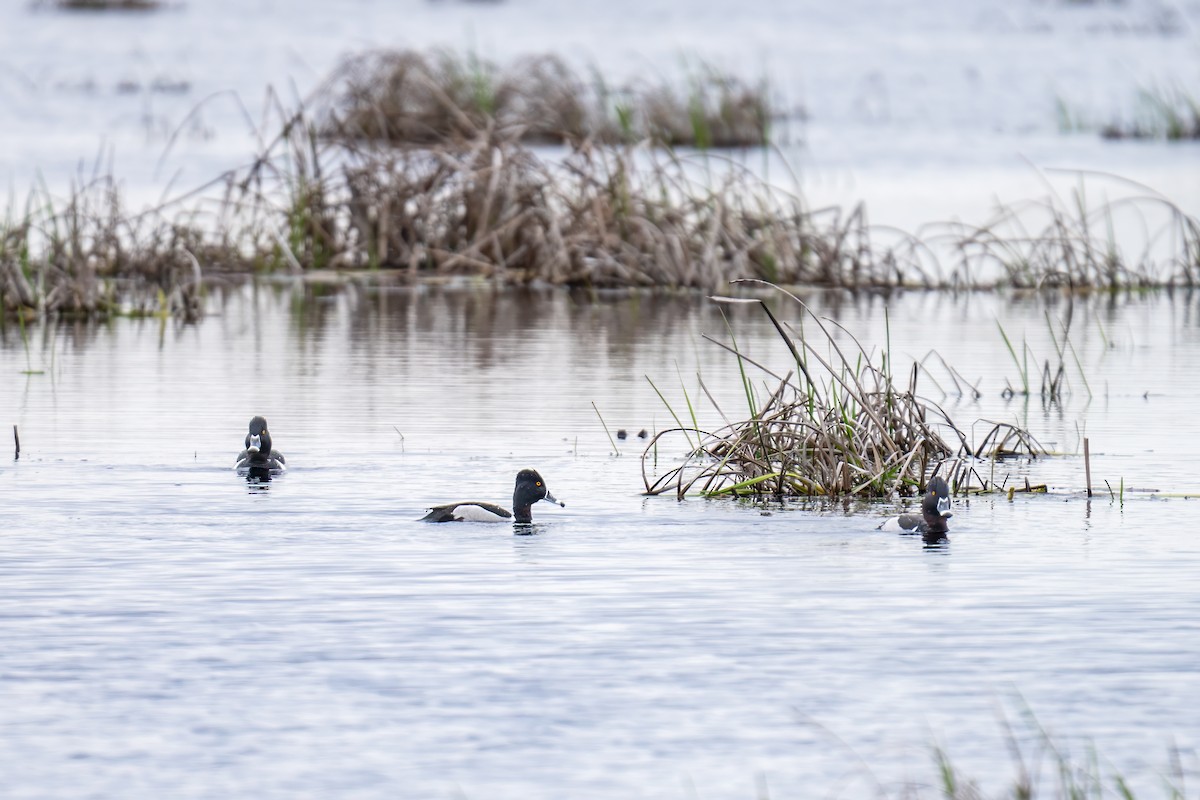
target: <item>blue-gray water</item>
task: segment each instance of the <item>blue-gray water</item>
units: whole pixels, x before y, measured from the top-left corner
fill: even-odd
[[[1200,732],[1200,545],[1194,500],[1156,495],[1196,493],[1193,415],[1200,336],[1194,295],[1075,303],[1072,338],[1092,399],[1072,363],[1073,394],[1061,409],[1003,402],[999,390],[1017,374],[993,320],[1000,313],[1009,335],[1048,355],[1045,313],[1059,319],[1063,304],[917,293],[852,302],[810,298],[872,348],[885,346],[884,305],[897,360],[936,350],[985,393],[977,403],[926,390],[958,420],[1019,420],[1063,455],[1013,469],[1050,484],[1052,495],[956,502],[951,544],[938,550],[873,528],[892,507],[778,508],[641,496],[640,443],[630,438],[615,457],[591,403],[614,430],[672,425],[646,374],[680,407],[685,384],[708,424],[716,417],[700,398],[696,371],[732,417],[741,391],[733,362],[699,335],[728,336],[717,307],[699,297],[616,299],[482,290],[307,293],[298,288],[237,289],[199,326],[118,319],[107,325],[30,327],[27,346],[11,322],[0,337],[0,425],[20,425],[22,458],[0,465],[0,766],[6,797],[230,797],[713,798],[875,796],[936,783],[930,747],[941,743],[961,770],[997,793],[1015,776],[1000,715],[1034,754],[1024,706],[1083,764],[1093,744],[1103,769],[1122,772],[1143,797],[1158,797],[1176,746],[1194,787]],[[457,499],[509,500],[516,470],[535,465],[567,508],[535,505],[536,535],[514,536],[511,526],[432,526],[414,522],[429,504]],[[291,472],[256,491],[230,469],[251,414],[265,413]],[[789,357],[753,308],[727,308],[740,347],[783,370]],[[1092,439],[1094,482],[1127,487],[1125,502],[1084,498],[1079,435]]]

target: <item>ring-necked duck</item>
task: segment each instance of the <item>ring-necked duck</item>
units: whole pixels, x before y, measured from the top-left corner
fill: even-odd
[[[516,476],[512,511],[491,503],[481,502],[464,502],[441,505],[431,509],[420,521],[435,522],[454,522],[463,521],[528,523],[532,522],[531,507],[534,503],[543,500],[565,507],[565,503],[558,500],[549,492],[540,474],[532,469],[523,469]]]
[[[261,470],[265,469],[277,473],[286,470],[286,460],[282,453],[273,449],[272,442],[265,418],[261,416],[256,416],[249,422],[249,431],[245,439],[245,449],[238,455],[236,468],[240,470],[249,469]]]
[[[927,537],[935,536],[944,538],[948,531],[946,520],[952,516],[950,509],[950,490],[945,480],[938,475],[930,481],[926,488],[922,503],[922,516],[911,514],[902,514],[884,521],[877,529],[881,530],[923,534]]]

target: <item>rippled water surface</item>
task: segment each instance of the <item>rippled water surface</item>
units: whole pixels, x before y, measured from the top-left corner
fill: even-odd
[[[911,785],[934,797],[933,745],[995,793],[1015,775],[1000,714],[1033,754],[1024,706],[1082,763],[1093,745],[1104,769],[1118,770],[1146,797],[1158,796],[1176,746],[1194,787],[1200,699],[1200,541],[1196,535],[1194,414],[1200,333],[1195,296],[1077,301],[1073,310],[1072,397],[1060,408],[1004,401],[999,392],[1017,374],[995,324],[1048,356],[1047,317],[1062,319],[1066,305],[988,297],[911,294],[851,301],[818,294],[809,300],[878,352],[888,337],[898,362],[937,352],[984,392],[975,402],[925,387],[963,425],[978,417],[1022,422],[1060,455],[1013,471],[1050,484],[1052,495],[957,501],[950,545],[936,549],[873,528],[893,506],[772,507],[641,497],[641,443],[630,437],[615,456],[592,403],[611,428],[658,430],[673,424],[646,376],[681,410],[685,385],[706,425],[718,418],[701,396],[696,372],[730,416],[740,412],[736,365],[700,335],[729,336],[718,307],[700,298],[605,298],[471,289],[322,291],[266,286],[233,290],[199,326],[121,319],[106,325],[0,328],[0,424],[20,426],[21,459],[0,465],[0,708],[0,767],[7,797],[748,797],[899,796]],[[429,504],[468,497],[508,502],[516,470],[536,466],[567,508],[535,505],[535,534],[514,536],[512,526],[432,526],[415,521]],[[266,487],[250,487],[230,469],[251,415],[265,414],[292,470]],[[753,357],[785,370],[788,355],[754,308],[729,307],[731,329]],[[1079,436],[1091,437],[1095,482],[1126,486],[1125,502],[1085,497]]]

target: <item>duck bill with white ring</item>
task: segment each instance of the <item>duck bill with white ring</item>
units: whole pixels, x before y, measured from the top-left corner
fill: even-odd
[[[260,452],[261,448],[261,437],[256,434],[251,434],[248,438],[246,449],[250,454],[256,454]]]
[[[553,496],[538,472],[532,469],[523,469],[518,473],[515,484],[513,498],[513,508],[514,522],[522,524],[527,524],[532,522],[531,508],[534,503],[543,500],[565,507],[564,503]]]
[[[954,515],[950,510],[950,506],[951,500],[949,496],[941,496],[937,502],[937,512],[941,517],[946,519],[950,518]]]

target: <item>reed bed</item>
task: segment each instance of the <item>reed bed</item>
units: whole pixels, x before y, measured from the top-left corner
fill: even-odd
[[[80,317],[160,313],[196,320],[201,312],[202,259],[211,273],[227,262],[225,250],[186,218],[170,221],[155,215],[136,215],[125,212],[119,190],[111,179],[103,178],[80,185],[63,201],[42,190],[30,195],[23,213],[16,217],[10,208],[8,218],[0,223],[0,310],[27,317],[50,314]]]
[[[652,142],[607,145],[590,138],[549,152],[530,148],[499,121],[451,113],[463,123],[449,142],[439,133],[422,146],[399,147],[373,138],[328,137],[321,113],[280,107],[277,134],[248,166],[149,210],[131,213],[112,178],[82,179],[65,199],[39,187],[20,208],[11,201],[0,231],[0,305],[8,315],[166,313],[192,320],[203,307],[203,281],[230,273],[388,270],[410,279],[468,277],[512,284],[714,290],[732,280],[756,279],[778,284],[855,290],[876,288],[1109,290],[1195,285],[1200,276],[1200,222],[1143,186],[1121,198],[1090,205],[1084,192],[1006,207],[985,225],[933,224],[913,235],[871,226],[865,206],[810,208],[799,193],[773,184],[736,157],[655,147]],[[408,116],[413,137],[446,121],[415,122]]]
[[[917,363],[903,376],[893,376],[889,353],[882,353],[878,366],[862,345],[839,326],[815,316],[799,298],[777,287],[771,287],[798,305],[809,324],[798,328],[781,321],[761,298],[713,298],[721,303],[757,303],[769,318],[792,358],[783,376],[740,352],[736,345],[713,341],[736,357],[750,416],[712,430],[700,429],[692,400],[687,398],[689,424],[668,404],[677,426],[657,433],[642,454],[642,468],[646,494],[725,496],[864,498],[907,496],[918,492],[933,474],[943,474],[955,492],[986,491],[996,487],[981,468],[989,462],[1014,456],[1034,457],[1046,451],[1025,431],[1006,423],[994,423],[977,446],[939,405],[917,393],[922,367]],[[681,463],[652,478],[659,449],[681,439],[688,453]],[[768,381],[760,392],[750,373],[764,374]],[[838,344],[839,332],[850,339],[850,345]],[[713,402],[716,412],[725,420],[727,415]]]
[[[400,145],[430,146],[476,139],[486,132],[505,140],[538,143],[583,143],[613,144],[646,141],[670,147],[730,148],[766,145],[774,111],[765,81],[754,85],[709,65],[700,65],[682,80],[683,88],[664,81],[615,88],[595,72],[586,78],[556,55],[541,55],[518,59],[503,67],[477,56],[449,51],[384,50],[357,55],[344,61],[333,77],[334,93],[322,127],[325,135],[353,141],[368,140]]]
[[[1200,222],[1150,190],[1090,207],[1081,189],[1066,202],[1056,196],[1004,208],[985,225],[934,224],[915,235],[872,227],[865,206],[810,209],[801,195],[769,182],[738,160],[641,146],[607,146],[586,142],[548,158],[492,129],[470,140],[413,149],[324,139],[317,124],[300,112],[288,119],[275,143],[245,174],[231,177],[220,213],[223,239],[252,243],[244,251],[258,254],[285,230],[286,240],[266,262],[295,271],[330,267],[404,269],[412,278],[448,274],[573,286],[692,288],[711,290],[731,280],[754,278],[782,284],[842,288],[1017,289],[1062,287],[1074,290],[1194,286],[1200,277]]]
[[[400,151],[345,168],[351,236],[358,264],[410,270],[411,274],[469,274],[519,283],[538,281],[567,286],[618,287],[714,288],[731,279],[748,278],[854,288],[893,282],[892,263],[871,253],[865,217],[859,209],[845,218],[838,209],[812,213],[796,198],[773,193],[738,168],[711,184],[698,163],[644,149],[584,147],[553,165],[510,143],[485,139],[461,151]]]
[[[1143,186],[1108,175],[1078,173],[1081,185],[1064,198],[1051,191],[1046,197],[1000,208],[992,220],[978,226],[958,224],[931,226],[920,239],[926,247],[946,255],[953,284],[981,288],[1112,290],[1196,285],[1200,277],[1200,222],[1164,197]],[[1121,198],[1091,204],[1082,183],[1085,177],[1107,180],[1130,192]]]

